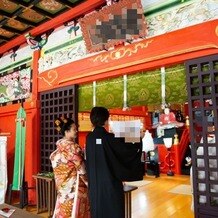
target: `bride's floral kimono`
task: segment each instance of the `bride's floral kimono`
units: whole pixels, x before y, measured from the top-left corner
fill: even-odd
[[[53,218],[90,218],[88,195],[88,187],[84,161],[83,153],[79,145],[72,141],[63,138],[56,142],[57,148],[50,156],[54,173],[55,180],[57,192],[57,199],[54,212]]]

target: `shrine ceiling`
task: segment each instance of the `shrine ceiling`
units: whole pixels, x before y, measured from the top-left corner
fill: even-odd
[[[20,44],[24,43],[24,35],[29,32],[33,33],[34,36],[43,33],[44,29],[48,30],[54,28],[49,26],[50,24],[45,28],[40,28],[48,22],[53,19],[57,19],[61,17],[57,26],[65,23],[71,21],[71,11],[75,9],[78,13],[76,16],[82,16],[96,9],[100,9],[101,7],[106,5],[106,0],[0,0],[0,56],[6,51],[13,46],[11,46],[10,42],[13,42],[15,47]],[[144,11],[145,16],[160,12],[162,10],[170,9],[172,7],[194,1],[195,0],[185,0],[181,1],[175,0],[168,1],[162,0],[141,0]],[[72,20],[76,17],[72,13]],[[67,12],[69,14],[64,17]],[[63,14],[64,19],[61,18]],[[80,10],[78,9],[83,8]]]
[[[77,7],[84,2],[88,0],[0,0],[0,46],[1,46],[13,39],[28,32],[38,26],[56,17],[65,12],[66,12],[75,7]]]

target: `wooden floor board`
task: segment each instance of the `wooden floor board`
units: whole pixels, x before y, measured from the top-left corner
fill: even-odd
[[[177,186],[182,184],[187,185],[185,184],[190,184],[189,176],[181,176],[183,175],[177,176],[169,177],[165,175],[161,175],[159,178],[145,177],[143,178],[154,182],[141,187],[137,190],[133,192],[132,197],[132,218],[174,218],[194,218],[194,213],[190,210],[191,202],[191,195],[177,194],[171,193],[168,191]]]
[[[150,176],[145,176],[144,180],[152,181],[153,182],[140,187],[132,193],[132,218],[194,218],[194,213],[190,210],[191,202],[191,195],[178,194],[170,193],[169,191],[177,186],[182,184],[187,185],[185,184],[190,184],[190,180],[189,176],[183,175],[174,176],[170,177],[163,174],[157,178]],[[27,210],[33,212],[31,213],[36,213],[36,209],[28,206]],[[38,214],[43,217],[47,217],[47,213]]]

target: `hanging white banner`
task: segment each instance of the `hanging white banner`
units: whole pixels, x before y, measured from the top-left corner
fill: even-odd
[[[97,106],[96,105],[96,81],[93,81],[93,107]]]
[[[166,71],[165,73],[165,67],[161,67],[161,90],[162,104],[162,109],[164,109],[166,105],[166,88],[165,75]]]
[[[7,174],[7,137],[5,136],[0,136],[0,168],[0,204],[3,204],[5,201],[5,196],[7,188],[8,179]]]
[[[127,109],[127,75],[123,75],[123,83],[124,87],[123,94],[123,110],[126,111]]]

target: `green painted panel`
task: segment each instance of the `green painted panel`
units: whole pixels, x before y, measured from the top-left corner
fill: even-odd
[[[178,65],[175,67],[166,69],[166,102],[169,103],[183,103],[187,101],[188,101],[187,93],[186,76],[185,69],[184,65]]]
[[[147,105],[161,105],[162,101],[161,94],[161,75],[160,68],[152,71],[142,72],[132,75],[128,75],[127,90],[128,95],[127,100],[128,106]],[[101,81],[97,81],[96,96],[96,106],[103,106],[107,108],[123,108],[123,77],[117,77],[119,78],[108,79]],[[167,68],[166,71],[166,103],[183,103],[187,101],[187,95],[186,78],[185,69],[184,65],[176,65],[178,66]],[[92,82],[91,84],[81,85],[79,88],[79,111],[86,111],[91,109],[93,104],[93,93]]]
[[[144,105],[153,104],[160,104],[161,102],[161,76],[160,71],[158,68],[157,70],[146,72],[144,72],[128,76],[128,106]]]
[[[109,79],[102,81],[97,82],[96,95],[96,105],[99,106],[103,106],[107,108],[122,108],[123,106],[123,77],[119,77],[117,78]]]
[[[78,89],[79,105],[79,109],[80,113],[82,111],[89,111],[93,106],[93,88],[92,83],[90,84],[80,85]]]

